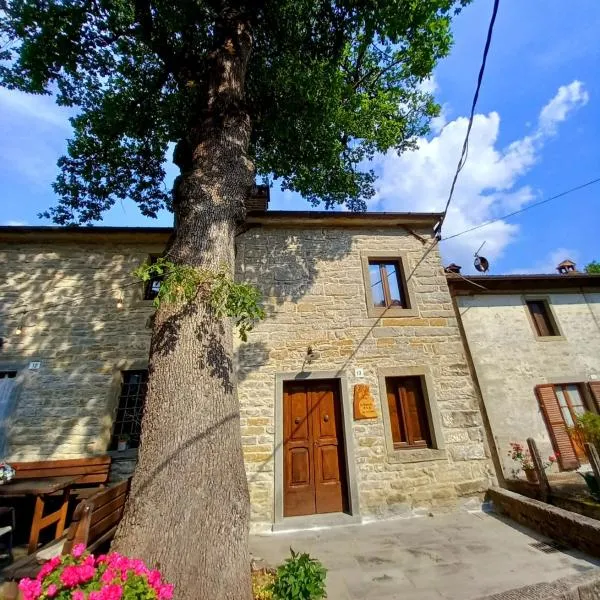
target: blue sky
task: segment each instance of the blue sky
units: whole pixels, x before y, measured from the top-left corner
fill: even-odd
[[[443,232],[447,236],[540,200],[600,176],[600,43],[596,34],[600,29],[600,3],[596,0],[579,0],[568,5],[557,0],[502,0],[472,134],[468,162],[460,177]],[[443,209],[461,147],[493,1],[476,0],[454,21],[455,44],[451,55],[440,64],[428,86],[443,106],[442,116],[435,121],[431,134],[419,142],[419,150],[399,156],[391,153],[377,158],[374,167],[379,176],[376,196],[369,209],[392,211],[426,211]],[[443,259],[469,267],[476,249],[485,241],[482,253],[490,259],[492,272],[550,272],[561,259],[569,257],[581,265],[600,258],[600,183],[509,219],[441,244]],[[0,182],[3,190],[1,224],[44,224],[36,215],[55,201],[50,185],[56,174],[56,160],[64,152],[69,134],[68,112],[54,105],[51,98],[27,96],[0,88]],[[171,215],[165,214],[155,221],[142,217],[132,203],[116,206],[105,216],[104,225],[171,225]],[[271,208],[306,210],[309,205],[292,193],[273,190]]]

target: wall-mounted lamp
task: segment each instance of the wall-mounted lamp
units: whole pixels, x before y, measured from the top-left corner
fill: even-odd
[[[15,335],[19,336],[22,335],[24,327],[26,312],[23,312],[20,319],[19,323],[16,328],[15,331]]]

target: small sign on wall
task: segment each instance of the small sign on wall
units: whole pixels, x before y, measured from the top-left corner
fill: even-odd
[[[378,414],[376,410],[374,401],[370,391],[369,385],[365,384],[356,384],[354,387],[354,419],[357,420],[377,418]]]
[[[41,366],[41,362],[39,361],[33,361],[29,363],[29,370],[39,370]]]

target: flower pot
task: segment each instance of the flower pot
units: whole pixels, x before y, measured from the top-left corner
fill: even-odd
[[[538,483],[538,479],[537,472],[533,469],[524,469],[527,481],[531,483]]]

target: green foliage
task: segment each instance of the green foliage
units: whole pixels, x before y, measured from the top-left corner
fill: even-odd
[[[325,585],[326,570],[318,560],[312,558],[306,553],[296,553],[290,547],[291,555],[277,570],[276,578],[271,588],[274,600],[319,600],[326,598]]]
[[[584,441],[595,445],[600,453],[600,415],[590,412],[585,412],[577,418],[575,429]]]
[[[265,314],[261,304],[262,297],[260,291],[252,284],[235,282],[224,267],[215,272],[196,268],[189,265],[176,264],[161,257],[151,264],[143,263],[132,273],[145,283],[155,279],[160,279],[161,283],[158,293],[154,300],[154,304],[157,308],[163,303],[169,304],[191,302],[199,293],[204,296],[218,317],[233,317],[242,341],[246,341],[248,332],[253,328],[255,321],[264,319]]]
[[[322,201],[328,207],[343,203],[353,210],[364,209],[373,192],[374,173],[361,167],[374,153],[413,148],[416,138],[427,131],[429,121],[440,110],[422,84],[451,46],[450,19],[468,0],[287,0],[217,2],[206,0],[44,0],[5,0],[0,15],[0,85],[37,94],[55,93],[59,104],[77,108],[67,155],[59,160],[61,172],[54,186],[60,204],[45,214],[61,224],[96,221],[119,199],[133,198],[144,215],[155,216],[160,208],[170,208],[170,196],[164,186],[164,160],[169,144],[181,141],[205,118],[210,95],[209,76],[215,50],[222,47],[222,24],[244,18],[253,34],[253,45],[245,81],[245,102],[253,127],[249,152],[259,175],[280,177],[284,187],[299,192],[315,205]]]
[[[593,274],[600,274],[600,262],[596,261],[592,261],[592,262],[587,265],[586,265],[584,269],[586,273]]]
[[[252,586],[253,600],[273,600],[273,593],[271,589],[276,577],[271,573],[265,570],[252,572]]]

